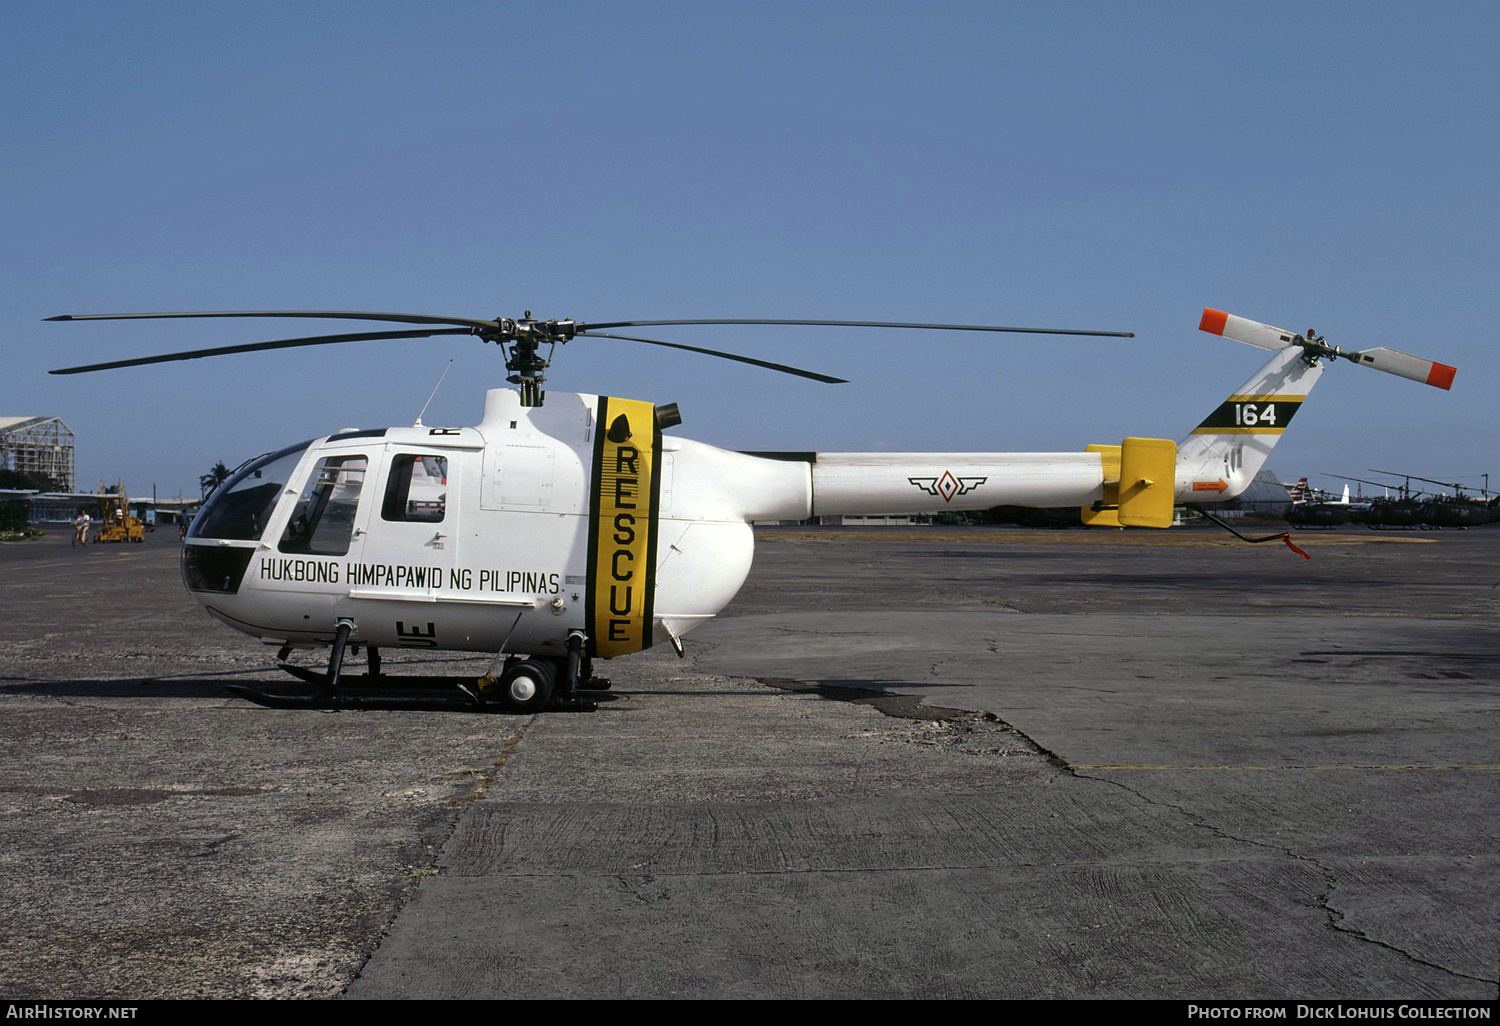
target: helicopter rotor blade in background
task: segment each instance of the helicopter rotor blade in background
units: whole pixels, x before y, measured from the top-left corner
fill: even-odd
[[[1399,476],[1411,480],[1417,480],[1440,485],[1444,487],[1452,488],[1456,490],[1461,490],[1465,487],[1460,483],[1454,482],[1445,482],[1414,475],[1397,472],[1382,471],[1374,468],[1370,468],[1371,471],[1392,476]]]
[[[1079,329],[1032,328],[979,325],[832,320],[757,319],[691,319],[687,320],[639,320],[589,323],[579,322],[578,327],[580,333],[602,328],[687,325],[695,326],[716,325],[862,327],[910,329],[975,331],[1117,337],[1134,338],[1134,332],[1102,331]]]
[[[359,341],[424,338],[439,335],[471,335],[470,328],[443,328],[424,331],[402,331],[359,333],[307,337],[195,350],[52,370],[49,374],[64,375],[82,373],[240,353]]]
[[[443,324],[460,325],[492,330],[498,327],[498,321],[454,317],[397,313],[320,311],[242,311],[238,312],[197,312],[76,315],[60,315],[44,318],[44,321],[124,320],[141,319],[224,318],[308,318],[382,321],[417,324]]]
[[[593,338],[606,338],[630,341],[679,349],[731,360],[827,383],[847,383],[847,379],[839,378],[786,365],[726,352],[678,343],[592,331],[579,331],[576,337]]]

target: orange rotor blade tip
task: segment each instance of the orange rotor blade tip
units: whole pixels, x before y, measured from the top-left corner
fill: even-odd
[[[1451,389],[1456,373],[1455,367],[1434,362],[1426,382],[1427,384],[1447,390]]]
[[[1217,335],[1222,335],[1227,323],[1227,313],[1210,308],[1204,308],[1203,314],[1199,324],[1200,330]]]

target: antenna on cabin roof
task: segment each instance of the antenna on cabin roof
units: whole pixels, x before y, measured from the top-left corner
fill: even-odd
[[[428,398],[415,421],[413,427],[423,427],[422,418],[449,370],[451,369],[452,359],[450,359],[444,369]]]

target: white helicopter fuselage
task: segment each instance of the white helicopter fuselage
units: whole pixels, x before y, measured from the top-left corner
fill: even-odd
[[[727,606],[748,575],[753,555],[752,520],[802,520],[814,515],[987,508],[998,504],[1082,505],[1100,498],[1103,477],[1098,454],[744,454],[660,433],[650,404],[552,392],[543,407],[522,407],[514,390],[489,390],[482,423],[466,428],[413,427],[338,433],[249,464],[196,521],[184,549],[184,574],[191,591],[217,619],[273,645],[327,645],[339,620],[353,621],[355,644],[557,654],[570,630],[584,630],[597,656],[615,656],[680,637]],[[607,438],[618,409],[634,418],[618,444]],[[235,505],[238,494],[260,508],[248,519]]]

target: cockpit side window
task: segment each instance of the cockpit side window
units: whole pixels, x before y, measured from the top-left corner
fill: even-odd
[[[396,454],[392,460],[382,504],[382,520],[405,522],[440,523],[445,519],[448,472],[448,459],[444,456],[425,454]]]
[[[254,541],[259,540],[281,494],[310,442],[304,442],[249,462],[229,477],[212,496],[194,521],[188,533],[188,539],[241,540]]]
[[[348,554],[359,499],[364,483],[368,462],[366,455],[344,454],[324,458],[318,461],[302,491],[278,546],[281,552],[315,555],[340,556]]]

